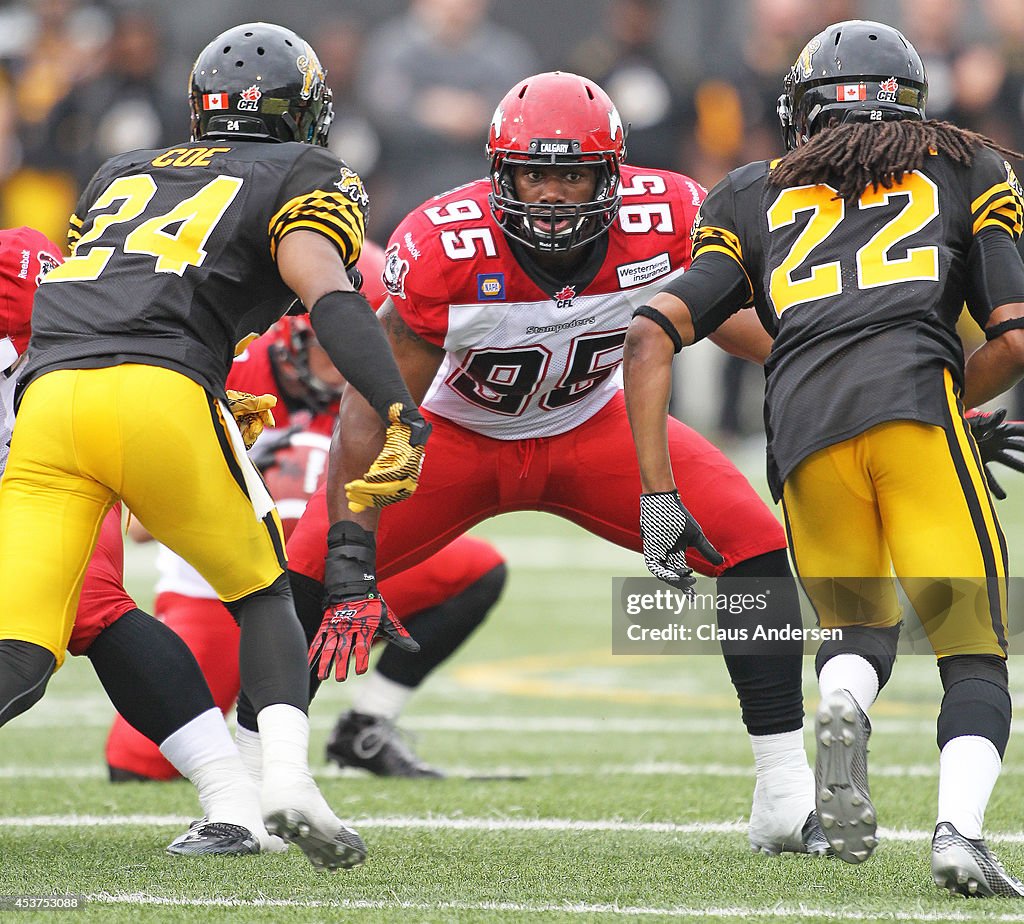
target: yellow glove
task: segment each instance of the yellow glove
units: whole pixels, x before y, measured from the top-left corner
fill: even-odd
[[[384,446],[366,474],[360,478],[345,485],[349,509],[357,513],[373,507],[382,508],[411,496],[416,489],[424,457],[424,446],[431,429],[416,408],[408,409],[398,402],[390,406],[388,413],[390,423],[385,434]]]
[[[226,390],[228,406],[239,428],[246,450],[251,448],[265,427],[273,427],[275,422],[271,410],[277,403],[277,397],[271,394],[255,395],[240,391]]]

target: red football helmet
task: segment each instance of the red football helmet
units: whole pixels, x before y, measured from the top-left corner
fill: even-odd
[[[598,84],[574,74],[555,71],[530,77],[517,84],[498,105],[491,123],[487,144],[492,190],[488,200],[495,219],[508,236],[532,248],[544,251],[567,251],[591,241],[608,230],[618,211],[621,199],[618,193],[620,166],[625,156],[625,130],[615,106]],[[598,181],[593,200],[579,204],[526,204],[516,197],[511,167],[524,165],[566,165],[599,166]]]
[[[263,462],[261,470],[268,489],[275,501],[282,521],[285,539],[290,536],[309,499],[326,477],[331,438],[327,435],[311,432],[286,433],[280,435],[281,445],[273,445],[271,457]],[[268,431],[262,438],[274,442],[274,431]]]
[[[324,380],[313,371],[316,364],[310,360],[310,350],[320,347],[307,315],[286,315],[269,329],[268,334],[274,339],[268,350],[275,374],[290,399],[296,401],[313,414],[323,413],[340,398],[344,383]],[[376,311],[388,295],[383,283],[384,250],[378,245],[368,239],[364,244],[356,265],[362,277],[362,293]]]
[[[285,315],[267,331],[273,341],[267,349],[275,374],[287,398],[297,402],[312,414],[323,413],[340,399],[343,384],[335,386],[317,376],[311,369],[310,348],[318,344],[307,315]]]

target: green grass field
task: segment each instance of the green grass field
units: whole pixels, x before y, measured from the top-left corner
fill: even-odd
[[[928,841],[933,826],[937,785],[934,722],[940,691],[935,664],[928,657],[904,656],[873,714],[872,783],[884,838],[873,859],[859,867],[808,857],[751,855],[744,830],[754,780],[750,751],[724,667],[719,657],[612,657],[610,653],[611,576],[643,573],[642,561],[552,518],[522,514],[492,522],[479,531],[501,546],[511,561],[511,582],[497,611],[460,654],[426,685],[403,720],[423,757],[455,774],[442,781],[411,782],[333,773],[323,764],[323,743],[335,716],[348,703],[345,686],[330,683],[313,705],[312,760],[329,801],[365,836],[371,852],[365,867],[332,875],[315,872],[298,851],[262,857],[182,860],[162,851],[195,815],[198,804],[188,783],[112,786],[105,781],[101,750],[112,712],[86,660],[70,658],[39,705],[0,732],[0,895],[86,895],[81,911],[22,912],[23,921],[61,913],[77,921],[586,921],[710,919],[716,921],[1024,921],[1024,904],[953,900],[930,881]],[[987,820],[990,839],[1009,869],[1024,873],[1024,735],[1012,741]],[[1024,477],[1005,476],[1011,499],[1001,506],[1016,572],[1024,571]],[[134,551],[130,587],[148,601],[147,555]],[[812,661],[806,660],[807,711],[816,704]],[[1011,664],[1011,684],[1019,699],[1024,680]],[[470,780],[488,774],[507,779]]]

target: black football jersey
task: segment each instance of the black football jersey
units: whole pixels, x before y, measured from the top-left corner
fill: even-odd
[[[348,267],[358,259],[364,237],[367,199],[359,177],[327,149],[301,144],[206,140],[165,149],[133,152],[111,158],[97,172],[83,192],[69,226],[70,258],[45,278],[35,298],[32,337],[22,387],[43,372],[59,368],[88,368],[135,362],[168,367],[185,374],[216,395],[221,395],[237,341],[248,332],[262,332],[286,312],[295,297],[280,278],[275,265],[276,247],[291,229],[313,230],[331,240]]]
[[[985,228],[997,228],[1019,239],[1024,211],[1021,190],[1010,164],[986,147],[967,168],[938,153],[890,189],[869,187],[856,203],[845,203],[826,185],[780,188],[767,184],[772,164],[762,161],[735,170],[714,188],[703,204],[693,229],[695,262],[705,252],[723,253],[738,264],[749,284],[750,300],[775,342],[766,365],[766,425],[769,441],[769,478],[776,498],[787,475],[807,455],[889,420],[913,420],[940,426],[949,414],[943,370],[949,369],[958,390],[962,390],[964,358],[956,323],[966,302],[980,325],[988,321],[984,310],[973,304],[967,263],[973,240]],[[701,333],[713,329],[727,317],[702,316],[694,310],[695,325]]]

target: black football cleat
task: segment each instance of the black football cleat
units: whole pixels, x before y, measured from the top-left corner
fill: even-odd
[[[940,822],[936,827],[932,841],[932,867],[933,879],[937,886],[946,889],[953,895],[969,897],[993,897],[1024,898],[1024,883],[1008,873],[983,840],[966,838],[949,822]]]
[[[248,829],[242,826],[223,822],[211,822],[200,820],[193,823],[187,832],[174,840],[166,849],[167,853],[178,856],[223,855],[251,855],[260,853],[259,839]]]
[[[816,809],[824,834],[836,855],[846,863],[857,864],[869,858],[878,843],[876,813],[870,798],[867,774],[867,745],[871,730],[868,718],[846,690],[836,690],[823,698],[816,713],[815,734],[817,744],[815,769]]]
[[[423,778],[440,779],[446,775],[421,761],[404,740],[393,723],[380,717],[349,711],[340,715],[326,746],[326,758],[340,767],[352,767],[366,770],[376,775],[386,777]]]

